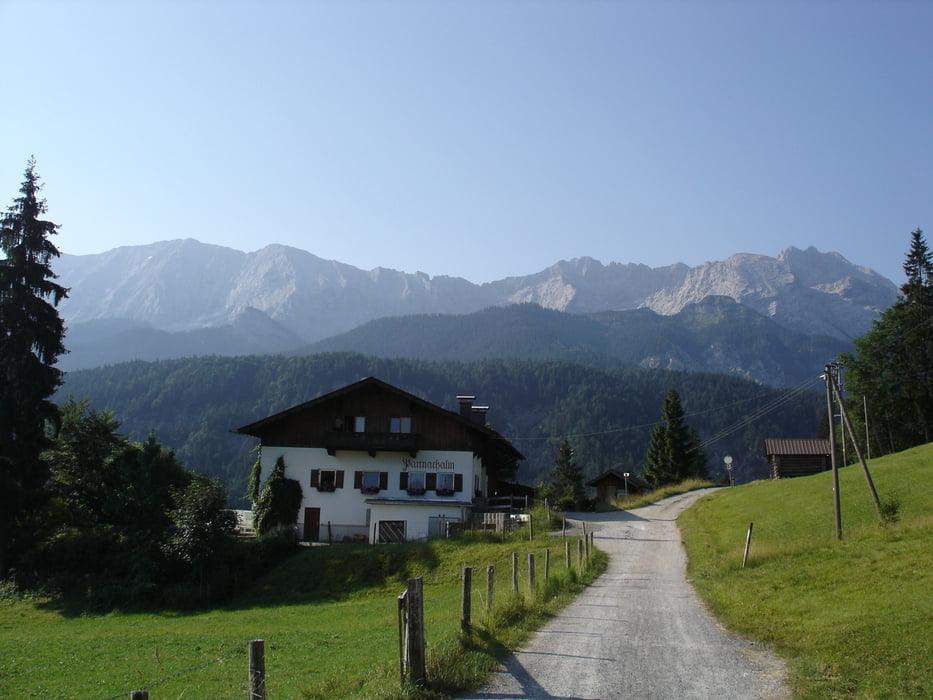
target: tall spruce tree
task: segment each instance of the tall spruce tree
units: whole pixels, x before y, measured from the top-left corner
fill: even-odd
[[[548,497],[555,506],[564,510],[579,510],[583,508],[586,501],[582,472],[574,460],[574,452],[568,440],[564,439],[560,445],[548,492]]]
[[[872,418],[870,426],[873,437],[873,452],[894,452],[933,440],[933,257],[920,230],[911,233],[911,245],[903,266],[907,278],[894,305],[884,312],[868,333],[855,340],[855,353],[842,356],[847,372],[848,393],[860,402],[863,395],[867,400]]]
[[[45,486],[49,471],[40,454],[47,445],[46,424],[58,418],[57,408],[50,398],[62,381],[62,372],[55,367],[58,357],[65,352],[63,323],[56,308],[68,291],[56,283],[50,261],[61,254],[48,238],[57,232],[58,225],[40,218],[47,210],[46,203],[37,196],[41,187],[35,168],[35,159],[29,159],[18,197],[0,220],[0,248],[6,256],[0,263],[0,577],[5,576],[16,561],[17,552],[27,546],[31,530],[26,521],[40,508],[45,496]]]
[[[675,389],[671,386],[664,400],[662,408],[662,423],[656,426],[652,433],[645,459],[644,477],[656,487],[677,483],[689,478],[708,478],[705,453],[700,449],[698,436],[695,430],[684,423],[684,412],[679,395]]]

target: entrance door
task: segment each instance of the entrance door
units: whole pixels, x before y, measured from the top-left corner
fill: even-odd
[[[309,541],[313,542],[319,540],[320,518],[320,507],[306,507],[304,510],[304,518],[303,541]]]

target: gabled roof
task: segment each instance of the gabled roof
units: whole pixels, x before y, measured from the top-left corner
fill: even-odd
[[[236,429],[231,432],[254,437],[261,437],[263,429],[275,424],[287,417],[328,402],[339,397],[362,389],[373,388],[396,395],[421,406],[427,410],[442,414],[450,419],[460,423],[481,436],[496,446],[497,451],[504,452],[506,456],[516,460],[525,459],[523,455],[505,438],[496,431],[462,416],[457,412],[450,411],[374,377],[368,377],[338,389]]]
[[[651,485],[639,477],[631,474],[627,477],[624,476],[624,473],[614,469],[609,469],[585,484],[586,486],[597,487],[600,482],[608,478],[613,478],[623,482],[627,479],[629,486],[638,490],[652,489]]]
[[[830,455],[831,451],[829,439],[765,439],[765,451],[767,456],[774,455]]]

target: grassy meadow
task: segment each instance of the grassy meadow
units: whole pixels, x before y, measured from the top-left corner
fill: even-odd
[[[268,698],[363,698],[442,697],[444,692],[478,683],[496,665],[496,654],[521,642],[537,624],[567,601],[606,564],[604,555],[594,555],[592,569],[581,574],[576,568],[576,539],[569,538],[573,552],[571,569],[566,569],[563,542],[544,533],[531,542],[518,532],[509,543],[443,541],[376,547],[361,545],[307,548],[259,580],[245,595],[221,609],[188,613],[173,611],[72,616],[48,599],[11,594],[0,597],[0,698],[126,698],[135,689],[148,689],[151,698],[244,698],[248,673],[247,643],[251,639],[264,638]],[[429,677],[433,688],[426,692],[401,692],[399,680],[397,598],[411,576],[423,576]],[[474,571],[473,614],[475,632],[465,645],[459,642],[461,570],[466,566],[483,567]],[[495,593],[491,612],[486,615],[486,565],[495,565]],[[535,553],[536,596],[528,595],[527,553]],[[511,552],[519,553],[519,594],[511,592]],[[544,580],[545,549],[550,549],[550,579]]]
[[[896,517],[881,524],[859,464],[839,470],[843,540],[836,540],[831,473],[778,481],[761,481],[707,495],[678,519],[689,557],[688,575],[717,618],[733,631],[768,644],[788,662],[794,698],[821,700],[832,698],[929,698],[933,692],[933,443],[869,462],[869,469],[886,512]],[[741,568],[749,522],[754,522],[748,564]]]

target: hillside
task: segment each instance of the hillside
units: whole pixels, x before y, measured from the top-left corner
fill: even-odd
[[[933,538],[933,443],[870,461],[871,475],[888,514],[897,518],[880,525],[859,465],[839,469],[843,540],[835,540],[831,473],[795,479],[758,482],[705,497],[679,519],[689,559],[688,575],[716,616],[738,634],[766,643],[789,661],[794,697],[809,700],[828,698],[927,698],[933,683],[933,554],[929,544]],[[748,566],[742,569],[743,548],[749,521],[754,523]]]
[[[701,439],[713,436],[782,398],[789,399],[780,408],[729,433],[706,450],[712,475],[719,473],[725,453],[736,459],[736,478],[742,481],[767,475],[762,443],[766,437],[810,437],[816,434],[825,400],[819,391],[799,393],[772,389],[745,380],[715,375],[629,368],[604,370],[564,362],[509,359],[439,363],[373,358],[355,354],[328,354],[298,357],[256,356],[232,358],[209,357],[148,363],[137,362],[69,373],[58,396],[88,397],[96,409],[112,410],[133,439],[144,439],[151,431],[191,469],[222,477],[234,499],[244,493],[253,441],[228,432],[235,428],[365,377],[374,376],[453,411],[457,394],[470,393],[489,406],[488,419],[492,427],[511,440],[526,457],[517,475],[523,483],[534,484],[551,471],[560,438],[569,437],[575,450],[575,459],[588,479],[610,468],[623,467],[639,473],[653,424],[660,419],[662,399],[672,384],[680,393],[689,423],[699,431]]]
[[[605,369],[631,367],[717,373],[740,377],[773,386],[791,386],[817,375],[828,360],[852,349],[849,343],[825,336],[810,336],[793,332],[727,297],[709,297],[667,317],[646,309],[579,314],[560,312],[529,304],[495,307],[467,315],[424,315],[384,318],[366,323],[355,329],[294,351],[290,354],[351,351],[379,357],[445,361],[476,361],[486,358],[514,358],[566,360]]]

